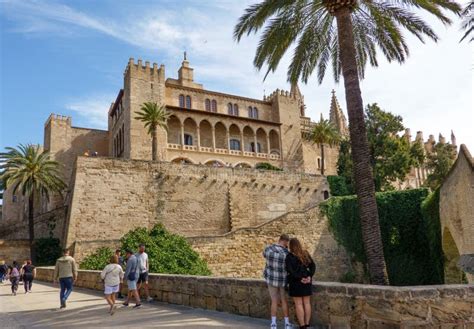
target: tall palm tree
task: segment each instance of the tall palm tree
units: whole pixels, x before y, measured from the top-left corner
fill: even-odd
[[[383,1],[361,0],[265,0],[247,8],[235,27],[234,36],[238,41],[245,35],[255,33],[264,28],[253,63],[260,70],[265,64],[269,67],[265,76],[276,69],[283,56],[291,46],[295,44],[293,56],[288,71],[288,79],[292,84],[301,79],[305,83],[316,68],[318,81],[322,81],[328,64],[332,62],[333,76],[337,82],[341,74],[344,78],[345,94],[350,124],[349,128],[355,177],[355,184],[358,201],[364,245],[367,257],[371,282],[375,284],[387,284],[387,278],[376,203],[373,176],[369,160],[369,152],[359,79],[363,78],[367,62],[377,67],[377,47],[388,61],[404,62],[409,51],[401,30],[406,29],[424,43],[425,36],[437,42],[438,37],[429,25],[413,11],[426,11],[448,25],[452,21],[445,15],[443,10],[459,14],[460,6],[451,0],[389,0]]]
[[[157,127],[167,128],[167,121],[169,117],[169,114],[166,110],[165,106],[161,105],[157,105],[157,103],[153,102],[144,102],[141,107],[140,110],[134,113],[138,115],[134,118],[141,121],[145,123],[144,124],[145,128],[148,128],[148,132],[152,137],[152,160],[157,161]]]
[[[324,175],[325,171],[325,158],[324,145],[326,144],[332,147],[333,146],[338,145],[341,140],[341,136],[335,126],[328,120],[325,120],[321,115],[320,121],[315,124],[314,125],[311,130],[307,137],[308,140],[316,144],[320,147],[321,153],[321,175],[325,176]]]
[[[32,145],[30,144],[24,145],[19,144],[18,148],[6,147],[7,152],[0,153],[0,161],[2,164],[0,167],[0,180],[5,189],[13,188],[12,193],[20,192],[22,196],[28,198],[28,217],[29,239],[31,258],[34,262],[36,258],[36,253],[34,243],[35,236],[34,227],[34,205],[36,196],[44,196],[48,201],[50,193],[63,191],[66,185],[61,178],[60,169],[60,163],[50,159],[49,152],[41,150],[39,145]]]
[[[462,29],[466,30],[465,34],[463,36],[460,41],[460,42],[464,40],[466,38],[470,36],[469,42],[473,41],[474,40],[474,36],[472,36],[472,34],[474,30],[474,0],[471,0],[466,6],[463,10],[461,14],[463,18],[462,27]]]

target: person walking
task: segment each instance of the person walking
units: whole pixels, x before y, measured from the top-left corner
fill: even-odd
[[[21,270],[21,274],[23,277],[23,279],[25,294],[30,293],[31,293],[32,284],[34,279],[36,276],[36,269],[31,260],[27,260],[27,264],[23,266]]]
[[[69,250],[64,248],[63,252],[63,256],[57,259],[55,267],[53,279],[55,284],[59,279],[60,287],[60,309],[66,308],[66,302],[72,292],[73,286],[77,279],[78,272],[77,265],[73,257],[69,256]]]
[[[123,280],[124,274],[122,267],[118,263],[118,255],[113,255],[110,259],[109,264],[105,267],[101,273],[101,277],[104,282],[104,292],[105,298],[110,307],[109,311],[110,315],[114,314],[116,306],[115,305],[115,295],[119,290],[120,284]]]
[[[146,252],[145,251],[145,246],[144,244],[140,244],[138,253],[136,255],[138,262],[139,276],[138,281],[138,285],[137,289],[139,295],[142,284],[143,284],[145,293],[146,299],[147,302],[151,302],[153,300],[150,296],[149,291],[148,277],[149,267],[148,256]]]
[[[288,275],[289,294],[293,299],[295,306],[296,315],[301,329],[308,328],[311,317],[311,300],[310,300],[312,293],[312,278],[315,272],[315,264],[308,251],[304,250],[300,242],[297,238],[292,238],[289,243],[290,252],[286,258],[285,262]]]
[[[18,263],[15,261],[13,261],[12,266],[9,267],[8,276],[11,283],[11,287],[12,295],[15,296],[16,296],[18,288],[20,277],[20,273]]]
[[[264,277],[267,284],[271,300],[271,328],[276,329],[277,325],[276,321],[278,304],[281,304],[284,316],[285,325],[285,329],[290,329],[292,326],[289,320],[289,315],[287,299],[285,290],[287,275],[285,268],[285,262],[288,252],[287,247],[290,240],[289,236],[286,234],[282,234],[277,243],[275,243],[266,247],[263,253],[266,263],[264,271]]]
[[[125,263],[124,258],[125,257],[121,256],[121,251],[120,249],[116,249],[115,254],[117,256],[118,260],[118,264],[123,270]],[[124,298],[121,292],[122,292],[122,290],[123,282],[121,281],[119,285],[119,290],[117,294],[117,298],[119,299],[123,299]]]
[[[129,302],[133,295],[135,300],[135,304],[134,308],[138,308],[141,307],[141,303],[139,295],[137,290],[138,272],[138,261],[136,257],[130,249],[126,251],[127,262],[126,269],[124,277],[125,277],[127,281],[128,291],[127,298],[123,304],[125,307],[129,305]]]
[[[3,283],[8,273],[8,266],[6,265],[4,260],[1,260],[0,263],[0,283],[4,284]]]

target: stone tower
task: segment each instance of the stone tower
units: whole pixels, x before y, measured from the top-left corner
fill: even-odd
[[[297,83],[295,83],[291,85],[290,94],[293,95],[298,102],[298,106],[300,110],[300,116],[305,117],[305,112],[306,106],[304,103],[304,97],[301,92],[299,88]]]
[[[349,136],[348,126],[347,125],[347,121],[343,112],[340,106],[336,97],[335,92],[336,91],[332,90],[332,95],[330,109],[329,121],[334,125],[342,136]]]

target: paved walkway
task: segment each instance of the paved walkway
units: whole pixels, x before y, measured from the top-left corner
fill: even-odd
[[[68,301],[67,310],[58,310],[59,288],[50,284],[34,282],[31,294],[25,295],[21,285],[17,296],[11,296],[10,285],[6,283],[0,285],[0,328],[105,328],[109,327],[118,328],[204,328],[268,328],[268,321],[265,320],[233,315],[221,312],[208,311],[173,305],[153,302],[144,304],[141,309],[126,308],[119,305],[115,314],[111,316],[107,313],[108,307],[100,292],[78,288],[73,291]]]

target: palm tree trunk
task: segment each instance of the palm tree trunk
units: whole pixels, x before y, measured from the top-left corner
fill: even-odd
[[[157,131],[156,126],[152,131],[152,159],[153,161],[157,161]]]
[[[30,256],[33,263],[34,265],[36,262],[36,254],[34,246],[34,241],[35,237],[34,230],[34,192],[33,190],[29,196],[28,205],[28,218],[29,236]]]
[[[324,149],[324,144],[322,143],[320,144],[321,152],[321,175],[324,176],[324,169],[325,171],[324,162],[325,158]]]
[[[373,284],[384,285],[388,283],[379,223],[378,211],[375,196],[375,190],[372,169],[369,162],[369,149],[364,119],[363,104],[360,87],[355,54],[356,54],[350,8],[342,7],[337,10],[335,14],[337,23],[340,58],[344,80],[345,94],[348,111],[350,137],[354,169],[355,187],[358,200],[358,205],[365,251],[368,261],[370,280]]]

